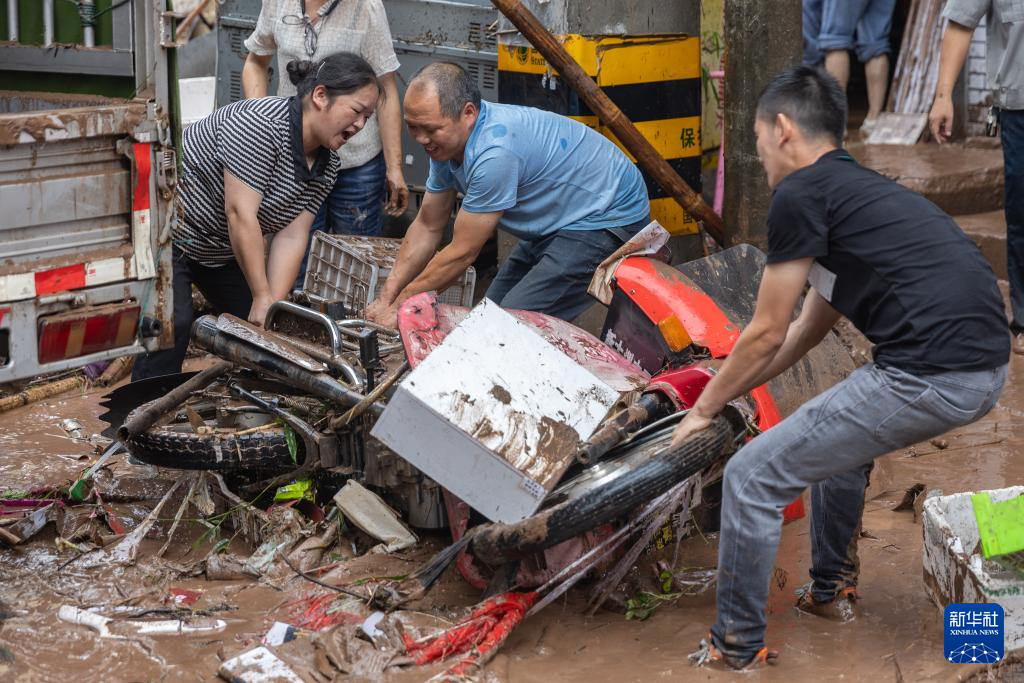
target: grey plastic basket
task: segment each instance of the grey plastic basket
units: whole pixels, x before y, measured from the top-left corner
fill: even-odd
[[[317,231],[313,235],[303,290],[307,297],[313,302],[340,301],[348,308],[359,311],[374,299],[390,273],[398,253],[401,241],[396,239],[329,234]],[[438,299],[441,303],[471,307],[475,283],[475,271],[471,266],[459,281],[439,294]]]

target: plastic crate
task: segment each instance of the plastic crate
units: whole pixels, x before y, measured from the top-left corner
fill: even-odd
[[[304,294],[313,302],[341,301],[347,308],[358,311],[374,300],[387,278],[397,257],[401,241],[397,239],[342,235],[332,235],[318,231],[313,234],[307,270],[303,285]],[[475,270],[470,266],[459,281],[438,295],[439,302],[447,304],[472,307],[475,282]]]

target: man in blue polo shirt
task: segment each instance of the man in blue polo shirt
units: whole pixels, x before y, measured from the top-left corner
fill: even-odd
[[[404,239],[391,275],[366,313],[368,318],[394,327],[397,308],[406,298],[425,291],[442,290],[457,279],[473,262],[485,243],[499,227],[521,239],[487,291],[487,297],[506,308],[539,311],[571,321],[590,305],[586,290],[594,271],[602,261],[649,222],[649,203],[641,173],[613,143],[579,122],[538,109],[482,101],[475,80],[456,64],[435,63],[421,69],[408,84],[403,113],[410,132],[430,156],[430,172],[422,204]],[[455,221],[452,243],[437,251],[458,193],[464,196]]]

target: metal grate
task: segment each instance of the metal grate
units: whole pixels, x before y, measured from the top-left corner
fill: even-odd
[[[229,93],[232,102],[243,99],[243,94],[241,73],[237,71],[232,71],[230,75]]]
[[[497,45],[496,35],[488,29],[488,25],[477,22],[470,22],[468,28],[468,41],[472,44],[479,50],[495,50]]]
[[[351,309],[360,310],[374,300],[389,275],[402,240],[359,236],[331,235],[318,231],[313,236],[303,290],[309,299],[314,302],[339,301]],[[471,307],[475,283],[475,271],[471,266],[461,279],[438,295],[438,302]]]
[[[497,88],[497,69],[491,64],[475,61],[467,61],[463,65],[469,74],[476,79],[481,90],[491,90]]]
[[[235,27],[222,27],[221,30],[228,30],[231,50],[240,57],[244,59],[247,54],[244,44],[245,39],[248,37],[248,33]]]

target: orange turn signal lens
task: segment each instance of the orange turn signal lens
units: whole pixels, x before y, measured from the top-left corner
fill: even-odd
[[[679,319],[675,315],[671,315],[657,323],[658,327],[670,350],[674,352],[680,352],[691,344],[692,340]]]

